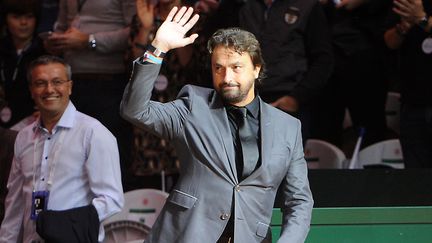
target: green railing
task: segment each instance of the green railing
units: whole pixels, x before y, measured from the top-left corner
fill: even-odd
[[[311,228],[307,238],[306,243],[404,243],[432,243],[432,206],[417,206],[415,207],[363,207],[341,208],[314,208],[312,216]],[[281,229],[282,215],[280,209],[273,209],[272,226],[271,224],[273,242],[277,242]]]

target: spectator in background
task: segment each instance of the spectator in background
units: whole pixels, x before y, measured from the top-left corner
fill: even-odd
[[[432,67],[432,40],[431,36],[432,22],[432,5],[431,1],[423,0],[414,1],[410,0],[406,1],[394,0],[393,12],[389,15],[389,26],[384,35],[384,39],[387,46],[391,49],[399,51],[400,61],[400,68],[399,68],[401,84],[400,88],[401,96],[401,110],[400,139],[404,158],[405,168],[432,168],[432,84],[430,74]]]
[[[230,26],[238,26],[253,33],[260,42],[267,67],[265,80],[258,88],[259,93],[263,100],[270,103],[274,106],[299,118],[302,123],[303,142],[310,137],[311,121],[311,110],[316,102],[316,98],[326,84],[333,67],[333,56],[329,31],[325,15],[320,4],[313,0],[292,1],[280,0],[257,0],[237,1],[222,1],[216,13],[212,18],[216,20],[225,18],[224,14],[236,9],[237,15],[233,12],[228,18],[231,22],[225,22],[223,27]]]
[[[0,185],[0,223],[3,219],[4,215],[4,202],[7,192],[7,187],[6,187],[13,156],[14,148],[14,143],[17,133],[18,132],[3,128],[0,125]],[[2,88],[0,85],[0,110],[5,106],[6,102],[4,98],[4,93]]]
[[[328,19],[331,27],[332,41],[335,58],[335,67],[326,87],[320,96],[314,111],[313,133],[312,137],[322,139],[341,147],[348,142],[343,140],[343,125],[346,109],[348,109],[356,136],[360,128],[364,128],[365,132],[362,147],[387,139],[387,130],[385,112],[385,106],[387,90],[385,51],[385,47],[382,36],[386,17],[391,4],[391,0],[342,2],[346,5],[337,6],[330,0],[323,3],[325,7]]]
[[[59,15],[54,32],[46,42],[47,49],[52,53],[63,54],[65,59],[72,66],[74,83],[72,99],[77,108],[82,112],[98,119],[116,136],[119,146],[122,169],[123,179],[127,179],[127,171],[130,167],[130,157],[132,141],[132,127],[119,116],[119,106],[123,90],[127,81],[127,77],[124,56],[127,49],[131,19],[136,12],[135,5],[135,0],[88,0],[84,1],[70,0],[60,0]],[[127,182],[124,187],[128,190]]]
[[[56,22],[58,14],[59,6],[59,0],[41,0],[41,17],[39,23],[37,27],[37,33],[41,33],[49,31],[53,31],[54,27],[54,23]]]
[[[0,111],[0,126],[8,128],[35,112],[34,105],[29,92],[26,74],[27,67],[31,61],[45,53],[41,39],[35,33],[35,28],[38,22],[40,10],[40,5],[38,0],[3,0],[2,17],[6,24],[6,36],[0,39],[0,85],[4,88],[6,104]]]
[[[41,114],[39,119],[19,132],[15,144],[15,153],[8,182],[8,194],[6,200],[6,209],[5,216],[0,229],[0,243],[6,243],[17,242],[21,230],[23,234],[23,242],[41,242],[41,237],[48,242],[102,242],[104,235],[103,225],[99,225],[101,221],[120,211],[124,203],[120,172],[119,156],[115,137],[99,122],[93,118],[77,111],[69,98],[72,91],[71,68],[62,59],[52,56],[42,56],[31,63],[29,68],[30,90],[33,98]]]

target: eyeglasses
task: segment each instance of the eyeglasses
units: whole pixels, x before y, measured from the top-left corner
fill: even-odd
[[[70,81],[71,80],[68,80],[54,79],[50,81],[44,80],[36,80],[36,81],[32,83],[32,86],[39,89],[48,87],[48,82],[51,86],[55,87],[59,87],[66,83]]]

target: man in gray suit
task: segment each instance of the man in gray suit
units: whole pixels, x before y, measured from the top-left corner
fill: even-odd
[[[132,77],[125,90],[121,106],[121,113],[124,118],[135,124],[170,140],[176,148],[181,164],[179,179],[167,200],[146,241],[151,243],[196,242],[233,242],[238,243],[271,242],[270,220],[278,187],[282,197],[283,227],[279,242],[304,242],[309,229],[313,201],[308,181],[306,163],[304,159],[299,121],[287,114],[263,102],[255,91],[255,80],[259,79],[264,66],[258,41],[251,33],[238,29],[226,29],[217,31],[209,40],[208,47],[211,57],[211,61],[214,89],[210,89],[187,85],[180,92],[176,100],[166,103],[150,101],[151,93],[160,69],[163,56],[167,51],[190,44],[197,38],[198,34],[185,35],[199,19],[198,15],[193,15],[193,9],[184,7],[180,9],[173,8],[157,32],[155,38],[143,56],[135,61]],[[247,112],[240,117],[231,114],[238,109]],[[246,129],[252,135],[248,140],[244,139]]]

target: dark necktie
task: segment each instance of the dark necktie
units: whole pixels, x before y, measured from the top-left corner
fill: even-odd
[[[247,109],[244,107],[236,107],[229,110],[234,116],[236,123],[238,127],[238,133],[239,139],[241,146],[241,151],[237,151],[241,153],[240,159],[242,158],[243,165],[243,169],[241,174],[243,179],[248,176],[254,171],[257,164],[259,157],[259,153],[256,136],[253,132],[251,128],[247,119]],[[236,149],[239,150],[239,148]]]

